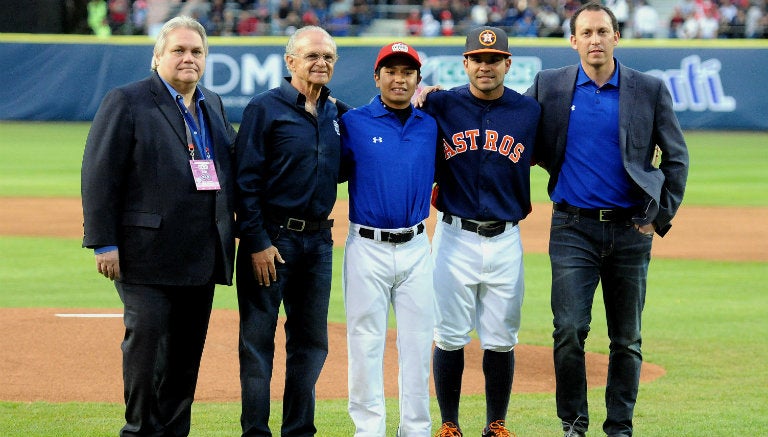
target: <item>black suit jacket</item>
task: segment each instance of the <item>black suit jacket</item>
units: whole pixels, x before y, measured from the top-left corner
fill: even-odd
[[[226,118],[222,102],[218,95],[200,86],[205,98],[202,109],[212,135],[216,170],[221,186],[219,191],[198,191],[192,177],[185,123],[178,106],[157,74],[153,74],[146,79],[114,89],[106,95],[94,119],[86,142],[81,173],[81,186],[84,220],[83,247],[119,246],[121,280],[127,283],[184,286],[207,284],[212,279],[218,283],[231,284],[235,246],[234,235],[234,188],[232,155],[235,132]]]
[[[619,64],[619,142],[624,166],[631,179],[645,194],[644,217],[637,217],[639,224],[654,223],[658,234],[662,236],[672,227],[670,223],[681,203],[686,185],[689,159],[686,144],[676,116],[673,111],[671,95],[661,80]],[[562,68],[540,71],[526,94],[534,98],[540,103],[542,110],[534,153],[534,159],[549,172],[548,192],[551,194],[556,184],[564,159],[571,105],[578,72],[578,64]],[[659,168],[654,168],[651,163],[656,144],[662,151],[662,160]]]

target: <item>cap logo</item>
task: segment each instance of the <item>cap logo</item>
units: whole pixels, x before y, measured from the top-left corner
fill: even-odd
[[[479,35],[479,41],[482,45],[487,46],[493,46],[496,42],[496,34],[491,30],[486,29],[482,31]]]
[[[409,49],[407,45],[403,43],[394,43],[391,47],[392,52],[404,52],[408,53]]]

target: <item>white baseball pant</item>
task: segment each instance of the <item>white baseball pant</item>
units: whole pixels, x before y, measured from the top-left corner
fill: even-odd
[[[398,432],[399,437],[431,437],[431,421],[429,407],[429,385],[431,352],[434,323],[434,291],[432,283],[432,264],[429,241],[425,231],[405,243],[397,244],[373,240],[359,236],[360,225],[351,223],[344,256],[342,281],[344,292],[347,328],[349,379],[349,413],[355,425],[357,437],[385,437],[386,412],[383,375],[384,353],[390,303],[396,316],[399,375],[399,402],[400,420]],[[381,230],[375,230],[377,238]]]
[[[476,330],[482,350],[505,352],[512,350],[517,343],[524,292],[523,267],[523,250],[518,227],[508,221],[504,232],[494,237],[484,237],[472,232],[461,229],[461,220],[455,217],[450,225],[442,221],[439,214],[435,233],[432,240],[433,245],[436,322],[434,339],[436,346],[448,351],[460,349],[471,341],[470,332]]]

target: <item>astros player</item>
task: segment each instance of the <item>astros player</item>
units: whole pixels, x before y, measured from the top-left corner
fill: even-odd
[[[397,342],[400,378],[400,421],[397,435],[401,437],[429,437],[431,433],[429,405],[429,375],[434,323],[434,295],[430,249],[424,223],[430,212],[430,195],[433,184],[437,138],[437,126],[433,118],[412,106],[410,102],[421,79],[419,54],[409,45],[398,42],[384,46],[379,52],[374,69],[374,79],[380,92],[368,105],[348,112],[342,118],[342,176],[349,176],[350,225],[345,252],[342,277],[347,321],[349,365],[349,413],[356,427],[355,437],[385,437],[385,406],[383,376],[383,361],[390,303],[394,311],[398,329]]]
[[[433,371],[442,424],[437,436],[462,436],[459,420],[459,405],[464,359],[464,348],[470,341],[470,331],[476,330],[483,353],[487,425],[482,432],[482,436],[509,436],[505,423],[514,372],[514,348],[517,344],[524,290],[522,248],[518,224],[530,211],[530,162],[540,111],[538,102],[503,86],[503,80],[511,65],[507,36],[503,30],[491,26],[471,30],[466,39],[463,65],[471,83],[446,91],[434,91],[426,96],[424,109],[437,119],[442,146],[438,152],[436,208],[442,213],[433,238],[434,280],[436,296],[436,320]]]

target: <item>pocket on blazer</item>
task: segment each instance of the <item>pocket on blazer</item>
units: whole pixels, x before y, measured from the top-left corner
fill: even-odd
[[[158,229],[162,222],[162,216],[156,213],[142,212],[130,212],[124,212],[121,224],[124,226],[132,226],[150,228]]]

